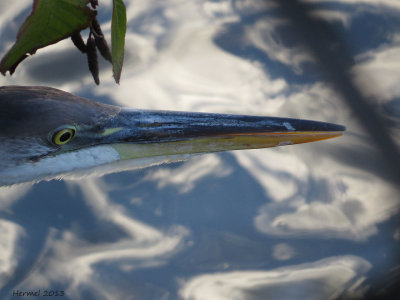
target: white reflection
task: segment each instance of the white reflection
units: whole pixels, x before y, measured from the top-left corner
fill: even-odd
[[[144,179],[150,181],[156,181],[158,188],[163,188],[167,186],[176,186],[180,194],[188,193],[196,186],[197,182],[204,178],[212,176],[216,178],[225,177],[231,174],[232,171],[229,166],[224,165],[220,158],[215,155],[209,155],[199,158],[195,158],[182,166],[174,169],[166,168],[159,168],[156,170],[149,172]]]
[[[353,296],[361,292],[357,287],[361,284],[364,274],[370,269],[371,265],[364,259],[354,256],[344,256],[340,257],[334,257],[314,262],[266,271],[238,271],[200,275],[194,277],[184,282],[180,290],[180,296],[184,299],[198,300],[213,299],[217,300],[266,299],[335,299],[341,296]]]
[[[249,152],[239,151],[241,152],[235,152],[235,155],[241,165],[248,170],[261,185],[264,189],[267,196],[271,197],[275,201],[281,201],[291,197],[300,192],[298,182],[304,182],[309,175],[309,170],[302,160],[302,159],[298,157],[283,149],[271,150],[266,155],[265,151],[253,150]]]
[[[391,37],[391,42],[388,43],[378,48],[362,54],[357,57],[357,63],[353,70],[354,75],[364,94],[368,96],[372,96],[376,99],[387,101],[400,96],[400,87],[398,83],[398,79],[400,76],[400,34],[396,34]]]
[[[15,268],[17,266],[19,255],[18,243],[20,238],[24,235],[24,230],[18,225],[12,222],[0,219],[0,288],[5,284],[12,275]]]
[[[7,27],[6,25],[10,26],[10,24],[13,29],[17,29],[22,24],[16,24],[15,20],[18,15],[25,9],[33,5],[29,2],[31,1],[1,1],[0,4],[0,34],[2,34]],[[6,46],[7,49],[10,45],[2,45],[2,47]]]
[[[207,16],[209,16],[211,20],[217,20],[220,22],[236,22],[240,21],[239,16],[234,12],[232,4],[230,0],[221,0],[217,2],[209,1],[204,1],[203,6],[202,4],[203,9]]]
[[[277,260],[279,260],[283,261],[288,260],[292,258],[296,255],[296,251],[289,245],[286,243],[279,243],[273,247],[272,256]]]
[[[341,22],[343,26],[349,29],[353,17],[351,13],[349,12],[330,9],[316,9],[311,12],[312,16],[316,18],[322,19],[328,22],[337,22],[337,21]]]
[[[8,187],[0,187],[0,210],[2,211],[6,211],[11,204],[20,199],[29,191],[32,186],[31,182],[26,184],[21,184]]]
[[[271,18],[265,18],[261,19],[251,27],[247,27],[247,35],[250,41],[255,47],[260,49],[266,53],[270,59],[272,59],[282,63],[292,68],[296,73],[301,74],[302,70],[300,66],[305,63],[315,61],[311,55],[303,45],[296,45],[288,48],[281,37],[276,34],[277,27],[288,23],[287,20],[279,19],[273,17]]]

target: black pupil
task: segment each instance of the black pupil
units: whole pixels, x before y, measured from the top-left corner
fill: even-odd
[[[64,132],[60,137],[60,139],[59,137],[60,142],[64,142],[68,141],[71,137],[72,134],[69,132]]]

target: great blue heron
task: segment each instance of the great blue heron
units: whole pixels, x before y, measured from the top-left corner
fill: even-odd
[[[316,141],[340,136],[345,129],[344,126],[320,122],[283,118],[187,112],[138,110],[102,104],[49,87],[4,86],[0,88],[0,186],[30,181],[36,181],[90,174],[103,174],[157,163],[182,160],[194,154],[242,149],[263,148]]]

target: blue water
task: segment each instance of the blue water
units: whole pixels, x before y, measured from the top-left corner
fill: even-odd
[[[398,220],[399,197],[398,184],[388,172],[385,161],[371,139],[330,84],[329,80],[289,21],[277,13],[276,7],[256,1],[142,1],[125,1],[128,8],[128,28],[125,63],[120,86],[113,82],[110,66],[101,60],[100,86],[96,87],[86,67],[86,59],[66,40],[42,50],[21,64],[14,75],[0,78],[0,85],[49,85],[102,102],[130,107],[281,116],[320,120],[347,125],[347,133],[341,138],[317,143],[262,150],[240,151],[199,156],[187,161],[79,180],[53,181],[0,188],[0,299],[17,299],[16,293],[41,290],[41,296],[24,298],[103,299],[328,299],[371,296],[397,278],[400,231]],[[361,91],[388,120],[393,138],[398,137],[399,116],[397,106],[400,95],[397,80],[400,74],[399,3],[387,0],[380,5],[360,3],[364,1],[317,3],[313,13],[329,23],[352,57],[351,76]],[[0,5],[0,18],[1,56],[5,53],[15,37],[18,27],[29,12],[31,5],[8,0]],[[100,19],[106,36],[110,39],[109,16],[111,12],[110,0],[100,4]],[[45,297],[44,292],[64,292],[64,296]]]

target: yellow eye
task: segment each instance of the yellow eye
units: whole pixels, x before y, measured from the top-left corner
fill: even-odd
[[[75,133],[75,129],[73,128],[64,128],[62,129],[57,131],[53,134],[52,138],[52,142],[57,145],[63,145],[67,143],[74,137]]]

